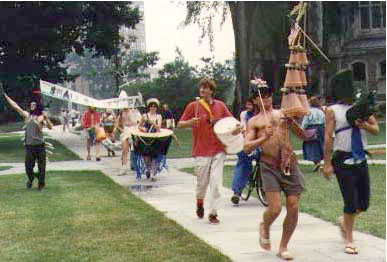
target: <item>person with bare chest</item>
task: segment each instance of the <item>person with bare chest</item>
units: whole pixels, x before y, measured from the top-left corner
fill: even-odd
[[[258,86],[258,88],[254,88],[253,92],[261,112],[249,120],[247,127],[244,148],[244,152],[250,152],[257,147],[261,147],[260,169],[264,191],[268,202],[268,206],[263,216],[263,222],[259,225],[260,245],[264,250],[271,250],[270,235],[270,227],[281,212],[281,192],[285,192],[287,214],[283,224],[283,229],[282,236],[279,248],[278,256],[286,260],[292,259],[293,255],[288,251],[287,246],[290,239],[296,227],[298,218],[298,207],[301,193],[304,191],[304,181],[303,176],[298,166],[297,161],[289,140],[288,128],[292,130],[298,137],[303,138],[304,132],[294,119],[285,119],[281,110],[277,110],[272,107],[272,98],[273,88],[265,86]]]
[[[121,160],[122,166],[119,175],[125,175],[127,170],[128,155],[130,151],[130,147],[133,142],[132,141],[130,129],[138,124],[135,116],[141,114],[135,109],[124,108],[124,109],[119,116],[116,121],[115,129],[119,129],[122,133],[121,134],[120,139],[122,143],[122,155]]]

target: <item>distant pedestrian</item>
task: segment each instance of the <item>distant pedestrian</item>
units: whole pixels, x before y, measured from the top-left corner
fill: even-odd
[[[100,142],[96,140],[96,129],[100,127],[100,114],[97,112],[95,107],[89,105],[88,110],[84,114],[81,121],[86,136],[87,142],[87,160],[91,160],[90,150],[91,146],[95,145],[96,157],[96,161],[100,161]]]
[[[164,104],[163,106],[163,110],[161,116],[162,114],[163,123],[162,127],[165,128],[170,129],[174,129],[175,127],[175,121],[174,116],[172,110],[170,110],[167,104]]]
[[[379,126],[373,114],[366,120],[357,119],[352,127],[347,120],[347,113],[353,106],[353,96],[354,92],[352,71],[348,70],[335,76],[331,83],[331,90],[334,90],[334,95],[337,103],[327,108],[326,113],[325,139],[324,148],[324,175],[328,180],[335,173],[342,195],[344,202],[343,216],[339,217],[338,221],[345,244],[344,252],[350,254],[357,254],[358,252],[353,239],[353,228],[356,216],[367,210],[369,206],[370,190],[370,183],[369,172],[364,150],[367,143],[366,136],[366,131],[373,135],[379,134]]]
[[[303,143],[303,158],[306,160],[313,161],[314,165],[313,172],[320,171],[320,163],[323,158],[324,133],[325,119],[325,114],[321,107],[318,96],[313,96],[309,99],[310,107],[310,113],[304,117],[301,126],[305,131],[308,136]]]
[[[51,130],[53,126],[45,112],[42,112],[41,107],[37,101],[31,101],[29,111],[24,110],[6,94],[0,85],[0,98],[3,94],[8,103],[13,109],[19,113],[21,117],[25,120],[26,125],[25,134],[25,167],[28,178],[27,187],[29,190],[32,187],[33,181],[35,177],[33,171],[36,160],[38,163],[39,176],[38,189],[41,190],[45,187],[46,155],[45,143],[42,130],[45,125]]]
[[[199,90],[200,100],[191,102],[187,106],[177,126],[179,128],[191,127],[193,131],[193,148],[192,153],[195,163],[195,171],[197,180],[196,191],[196,213],[199,218],[204,218],[204,209],[203,205],[208,185],[210,186],[209,207],[209,215],[208,219],[211,224],[219,224],[217,209],[220,201],[220,195],[219,188],[221,185],[225,155],[225,147],[216,136],[213,129],[215,122],[225,117],[233,116],[223,102],[214,98],[216,86],[213,80],[206,78],[202,78],[199,83]]]
[[[63,109],[61,114],[63,129],[63,133],[64,131],[65,133],[66,127],[68,131],[70,131],[69,122],[70,115],[68,109]]]

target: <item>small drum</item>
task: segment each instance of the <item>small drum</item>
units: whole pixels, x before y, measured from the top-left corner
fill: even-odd
[[[171,140],[172,139],[173,131],[166,129],[161,129],[160,132],[152,133],[146,133],[142,132],[137,128],[132,131],[132,136],[134,149],[138,154],[143,155],[151,156],[166,155],[168,151]]]
[[[225,117],[227,118],[223,118],[216,122],[214,126],[214,131],[216,135],[221,142],[226,145],[226,153],[229,154],[236,154],[243,150],[244,140],[242,132],[237,135],[232,135],[233,132],[237,129],[237,125],[241,123],[233,117]]]

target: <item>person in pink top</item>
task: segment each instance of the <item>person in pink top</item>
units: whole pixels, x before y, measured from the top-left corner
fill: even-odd
[[[210,185],[209,214],[209,223],[218,225],[217,210],[220,200],[219,186],[222,180],[223,168],[225,157],[225,147],[216,136],[213,129],[215,122],[222,118],[232,116],[230,112],[222,101],[213,98],[215,92],[216,86],[213,80],[206,78],[202,78],[199,83],[199,88],[200,100],[191,102],[187,105],[177,126],[179,128],[191,127],[193,131],[193,146],[192,153],[195,163],[195,172],[197,177],[196,194],[197,203],[196,214],[200,219],[204,217],[204,209],[203,204],[208,185]]]

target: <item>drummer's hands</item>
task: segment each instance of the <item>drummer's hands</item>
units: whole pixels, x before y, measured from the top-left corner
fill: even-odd
[[[237,127],[236,130],[232,132],[232,135],[237,135],[243,131],[243,129],[242,125],[238,124],[237,123]]]
[[[189,125],[192,127],[197,127],[199,123],[200,118],[196,117],[193,118],[189,119],[191,120],[188,120]]]

